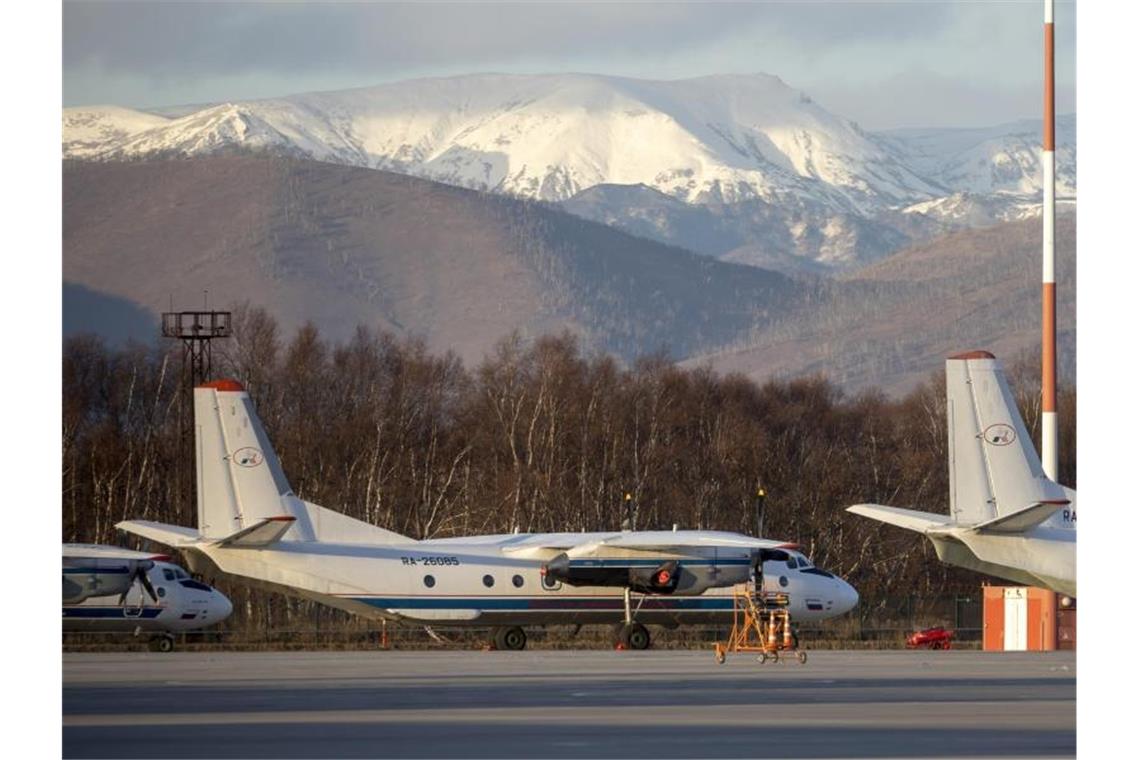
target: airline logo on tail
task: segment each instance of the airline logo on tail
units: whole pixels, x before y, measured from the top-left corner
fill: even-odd
[[[244,467],[255,467],[261,464],[264,460],[264,456],[258,449],[251,447],[245,447],[235,452],[233,456],[233,461],[237,464]]]
[[[999,446],[1005,446],[1015,442],[1017,435],[1012,427],[1003,423],[997,423],[986,428],[984,435],[985,440],[989,443]]]

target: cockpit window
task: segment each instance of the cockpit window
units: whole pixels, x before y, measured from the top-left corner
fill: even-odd
[[[799,557],[797,560],[799,568],[806,568],[811,566],[809,562],[803,557]]]
[[[789,558],[786,563],[787,567],[794,570],[797,566],[795,558]]]
[[[194,580],[188,579],[179,581],[182,587],[208,592],[212,591],[211,587]]]
[[[178,579],[185,579],[189,578],[188,574],[180,568],[175,568],[174,572]]]
[[[163,575],[166,581],[175,581],[175,574],[171,569],[167,568],[163,568]]]

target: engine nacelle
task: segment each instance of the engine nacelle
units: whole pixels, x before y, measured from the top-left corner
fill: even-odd
[[[541,572],[546,578],[575,586],[616,587],[629,588],[640,593],[670,595],[678,589],[682,576],[682,568],[677,560],[666,561],[655,567],[616,564],[614,560],[592,564],[587,560],[572,565],[567,554],[561,554],[542,567]]]

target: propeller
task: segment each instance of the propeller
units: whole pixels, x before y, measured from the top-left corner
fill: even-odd
[[[131,587],[136,583],[140,583],[154,602],[158,602],[158,597],[156,592],[147,575],[149,571],[154,565],[153,561],[147,561],[135,562],[135,569],[128,588],[121,595],[119,601],[120,606],[124,604]]]

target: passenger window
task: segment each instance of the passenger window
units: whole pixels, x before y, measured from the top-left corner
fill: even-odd
[[[494,586],[495,581],[493,577],[489,574],[484,576],[483,577],[483,585],[489,588]]]
[[[545,590],[557,590],[561,588],[561,582],[544,574],[542,577],[542,585]]]
[[[787,577],[785,576],[780,576],[779,579],[779,585],[782,587],[787,587],[788,583],[789,582]]]
[[[165,587],[159,586],[156,590],[158,597],[162,598],[166,596],[166,591]]]
[[[523,587],[524,583],[524,578],[520,575],[514,575],[512,579],[513,585],[517,588]]]
[[[436,582],[434,576],[430,575],[425,575],[423,581],[425,586],[429,588],[433,588]]]

